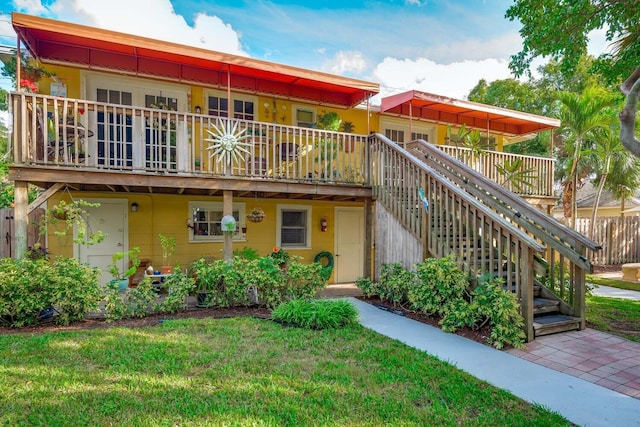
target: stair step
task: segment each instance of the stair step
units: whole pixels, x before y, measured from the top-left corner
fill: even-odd
[[[534,297],[533,304],[534,308],[533,312],[534,316],[538,314],[553,313],[559,313],[560,302],[556,300],[538,297]]]
[[[550,315],[547,315],[535,317],[533,325],[535,337],[573,330],[579,330],[581,322],[579,318],[561,314],[554,314]]]

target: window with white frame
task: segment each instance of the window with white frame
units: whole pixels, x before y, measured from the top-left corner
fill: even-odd
[[[277,205],[277,236],[276,240],[277,246],[284,248],[307,248],[311,247],[311,206],[295,205]]]
[[[191,225],[190,242],[210,242],[223,241],[224,239],[221,222],[223,217],[223,202],[205,202],[193,201],[189,202],[190,220]],[[237,226],[233,238],[234,241],[241,241],[245,239],[245,235],[242,231],[246,226],[245,222],[246,214],[245,216],[246,208],[245,203],[233,203],[233,217],[235,218]]]
[[[235,94],[232,95],[233,109],[233,118],[248,120],[255,120],[255,106],[257,101],[255,97]],[[222,92],[212,92],[206,95],[207,114],[219,117],[229,117],[229,104],[227,94]]]
[[[299,127],[304,127],[311,128],[315,126],[316,120],[316,111],[311,108],[298,106],[294,106],[295,116],[295,125]]]

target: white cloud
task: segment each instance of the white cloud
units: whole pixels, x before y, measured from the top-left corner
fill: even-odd
[[[334,57],[323,65],[323,69],[335,74],[346,74],[350,73],[361,74],[367,69],[367,63],[362,53],[358,51],[339,51]]]
[[[380,84],[382,97],[413,89],[436,94],[464,99],[481,78],[490,82],[496,80],[511,77],[507,60],[487,59],[480,61],[465,61],[448,64],[439,64],[424,58],[402,60],[388,57],[375,67],[374,77]]]
[[[57,0],[50,5],[47,14],[38,0],[19,0],[15,1],[16,9],[32,14],[41,15],[52,15],[56,19],[137,35],[244,56],[248,56],[241,46],[241,35],[229,24],[223,22],[219,17],[200,13],[195,16],[193,26],[189,25],[183,16],[177,14],[169,0],[154,0],[151,7],[148,1],[118,0],[98,1],[92,0]]]

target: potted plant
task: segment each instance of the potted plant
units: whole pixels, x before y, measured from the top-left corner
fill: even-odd
[[[170,259],[176,248],[176,241],[175,237],[171,236],[166,236],[159,232],[160,243],[161,242],[163,262],[162,266],[160,268],[161,274],[166,275],[171,274],[173,267],[170,263]]]
[[[257,207],[253,207],[247,215],[247,219],[252,222],[257,223],[263,221],[266,216],[265,213],[262,208]]]
[[[129,282],[129,278],[135,274],[140,263],[139,257],[140,247],[136,247],[126,252],[117,252],[112,255],[112,262],[108,269],[113,278],[110,283],[118,283],[118,289],[122,291],[128,288]],[[129,257],[129,268],[125,270],[121,271],[120,266],[125,258]]]

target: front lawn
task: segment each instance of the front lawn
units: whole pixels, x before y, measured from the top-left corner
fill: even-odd
[[[527,403],[507,392],[500,390],[424,353],[355,325],[341,329],[317,331],[294,328],[255,318],[167,320],[160,325],[135,329],[119,328],[55,332],[36,335],[14,334],[0,337],[0,425],[96,426],[105,425],[157,426],[162,425],[230,425],[283,426],[325,425],[464,426],[549,426],[570,425],[563,417]]]
[[[586,300],[586,318],[589,327],[605,332],[620,336],[630,340],[640,342],[640,301],[589,295]]]

